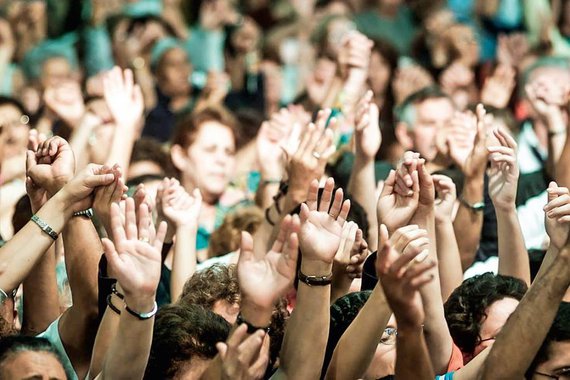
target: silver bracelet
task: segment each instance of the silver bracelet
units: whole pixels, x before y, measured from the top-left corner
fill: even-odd
[[[45,233],[49,236],[55,241],[58,237],[58,233],[55,231],[45,222],[36,215],[34,214],[31,218],[32,221]]]
[[[88,209],[76,212],[74,212],[73,216],[77,217],[82,216],[86,217],[90,219],[93,217],[93,209],[91,208]]]

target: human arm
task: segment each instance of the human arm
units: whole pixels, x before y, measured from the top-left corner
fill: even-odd
[[[335,349],[327,371],[326,379],[354,379],[363,377],[372,360],[377,347],[381,342],[383,336],[379,332],[384,330],[392,313],[383,290],[379,281],[365,304],[340,339]],[[401,254],[415,257],[426,249],[427,243],[427,231],[421,230],[416,226],[405,226],[397,230],[391,238],[392,246]],[[377,264],[380,260],[377,255]]]
[[[325,352],[329,328],[330,285],[310,286],[303,281],[299,281],[297,292],[297,304],[288,323],[284,338],[280,359],[281,363],[281,370],[288,379],[319,379]],[[330,177],[326,183],[321,201],[317,202],[318,186],[318,180],[312,180],[306,203],[302,204],[300,217],[301,221],[300,243],[302,258],[300,273],[309,276],[330,276],[334,257],[340,243],[343,225],[347,217],[350,206],[348,201],[343,201],[343,195],[342,188],[336,191],[333,198],[334,181]]]
[[[517,145],[514,139],[507,133],[497,129],[493,133],[499,142],[500,146],[493,146],[488,148],[491,166],[488,171],[489,183],[489,193],[494,206],[497,218],[498,247],[499,261],[499,274],[511,276],[521,279],[530,286],[530,268],[528,255],[517,215],[515,202],[516,198],[519,173],[517,162]]]
[[[565,147],[567,129],[563,114],[564,114],[563,108],[567,105],[567,95],[569,89],[558,83],[549,81],[539,76],[535,81],[527,85],[525,89],[528,100],[536,114],[539,121],[545,124],[548,130],[548,155],[546,167],[547,171],[552,177],[556,178],[558,163],[562,157]]]
[[[528,291],[502,328],[493,345],[484,366],[482,378],[522,378],[535,357],[546,336],[565,293],[570,285],[570,247],[566,241],[564,246],[550,266],[540,273],[535,279]],[[532,330],[527,328],[533,326]]]
[[[161,249],[166,230],[166,224],[162,222],[155,234],[147,203],[140,204],[138,216],[135,211],[135,201],[131,198],[127,198],[124,217],[126,226],[122,224],[120,208],[116,203],[111,205],[111,213],[113,236],[113,241],[104,238],[105,254],[112,270],[124,293],[124,305],[121,309],[121,313],[117,333],[107,352],[100,379],[142,379],[149,357],[152,339],[154,318],[157,308],[155,299],[157,287],[160,279],[161,257]],[[143,319],[133,315],[128,309],[137,314],[151,314]]]
[[[448,140],[449,149],[449,153],[453,161],[460,169],[465,177],[464,185],[460,198],[460,205],[453,224],[461,259],[463,270],[467,269],[473,262],[479,243],[483,221],[483,215],[482,210],[475,210],[468,206],[476,204],[483,201],[484,197],[484,176],[487,158],[486,140],[487,142],[486,130],[485,111],[482,105],[477,105],[477,111],[476,132],[473,145],[471,150],[465,159],[462,159],[452,140]]]
[[[455,185],[449,177],[434,174],[432,175],[437,195],[437,199],[435,205],[435,227],[437,246],[438,267],[441,286],[441,292],[442,298],[445,302],[449,296],[463,281],[463,274],[457,242],[453,228],[453,211],[456,199],[456,190]]]
[[[394,313],[398,326],[398,332],[396,344],[396,365],[395,374],[396,378],[433,379],[435,375],[422,328],[425,315],[419,290],[429,283],[435,281],[434,261],[421,258],[423,250],[418,249],[399,253],[392,247],[386,226],[382,225],[380,229],[378,257],[376,263],[376,268],[389,305]]]
[[[135,140],[138,136],[138,128],[142,118],[144,107],[142,93],[139,85],[135,84],[132,71],[128,69],[123,71],[119,67],[115,67],[103,78],[104,98],[114,120],[116,125],[109,153],[106,163],[110,166],[116,163],[123,169],[124,173],[128,172],[132,150]]]
[[[170,287],[171,299],[176,301],[180,297],[185,283],[194,273],[196,269],[196,237],[198,226],[198,219],[202,202],[202,198],[199,190],[195,189],[192,197],[180,186],[165,189],[161,200],[163,213],[166,217],[169,224],[175,226],[175,232],[176,240],[174,246]]]
[[[379,109],[372,101],[373,93],[369,90],[359,103],[356,110],[354,139],[355,143],[355,159],[351,172],[348,185],[347,190],[354,200],[364,207],[369,224],[368,242],[371,250],[374,251],[377,247],[377,236],[376,232],[378,227],[375,210],[376,204],[375,190],[376,186],[375,173],[375,157],[381,145],[382,139],[379,123]]]

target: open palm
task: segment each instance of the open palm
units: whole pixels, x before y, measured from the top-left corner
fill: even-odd
[[[291,287],[295,277],[298,249],[298,233],[300,224],[298,215],[292,217],[288,215],[284,219],[281,225],[279,234],[271,250],[261,259],[256,259],[253,250],[253,239],[249,233],[242,232],[240,255],[237,267],[238,280],[242,294],[246,297],[265,307],[271,307]]]
[[[320,202],[317,201],[318,197],[318,181],[314,180],[311,184],[308,195],[307,202],[301,205],[301,225],[300,240],[301,250],[304,258],[322,261],[328,263],[332,263],[340,244],[343,228],[345,222],[350,208],[350,204],[348,200],[343,202],[343,192],[341,188],[337,190],[334,195],[334,200],[331,206],[331,201],[334,188],[334,180],[330,177],[326,183]]]
[[[151,236],[150,226],[151,220],[147,204],[142,203],[140,207],[138,222],[136,217],[134,200],[128,197],[125,208],[125,224],[123,228],[120,206],[114,202],[111,206],[111,220],[114,244],[110,239],[103,239],[105,252],[109,265],[126,295],[154,295],[160,279],[161,263],[161,252],[162,244],[166,231],[166,224],[162,222],[155,236]]]

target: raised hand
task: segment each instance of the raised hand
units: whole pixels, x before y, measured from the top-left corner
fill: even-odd
[[[360,32],[354,31],[350,31],[345,37],[338,55],[338,60],[340,72],[342,77],[345,78],[357,71],[367,75],[371,52],[373,42]]]
[[[262,179],[282,179],[284,172],[284,153],[281,147],[286,145],[289,138],[292,133],[293,129],[297,129],[296,138],[300,133],[301,125],[296,125],[292,114],[288,109],[283,108],[278,112],[274,113],[268,121],[263,122],[256,139],[256,146],[257,160],[260,170]]]
[[[362,278],[363,267],[367,257],[370,253],[368,246],[368,243],[364,239],[362,230],[358,229],[356,233],[356,237],[350,253],[350,262],[346,268],[347,276],[351,279]]]
[[[407,97],[413,93],[431,85],[435,82],[434,81],[429,72],[419,65],[411,65],[411,66],[400,68],[397,71],[393,81],[392,86],[396,100],[396,104],[399,104],[404,101]]]
[[[199,189],[195,189],[192,196],[187,193],[184,188],[180,186],[181,191],[176,191],[172,192],[167,190],[162,198],[162,210],[169,223],[171,223],[178,228],[184,226],[198,228],[198,218],[199,218],[202,201],[202,197]]]
[[[113,240],[104,238],[102,241],[109,267],[114,274],[124,292],[126,304],[132,309],[140,313],[149,312],[154,302],[157,287],[160,279],[161,267],[161,250],[166,230],[166,223],[161,223],[154,237],[151,228],[152,220],[147,205],[143,203],[140,207],[138,220],[135,211],[135,201],[127,197],[124,214],[125,225],[123,226],[120,208],[115,202],[111,206],[111,224]]]
[[[334,258],[333,271],[342,269],[343,273],[351,261],[351,255],[356,240],[356,236],[358,229],[358,225],[353,222],[346,222],[343,227],[340,244]]]
[[[29,131],[28,150],[26,160],[26,192],[30,200],[33,213],[37,212],[47,200],[47,195],[46,190],[34,182],[29,173],[32,167],[36,164],[37,160],[35,153],[37,150],[39,145],[43,143],[46,139],[45,135],[39,134],[36,129]]]
[[[382,139],[379,123],[379,110],[377,105],[372,101],[373,95],[373,91],[367,91],[367,92],[357,105],[355,121],[355,148],[357,157],[361,157],[367,161],[374,159],[381,145]]]
[[[106,231],[109,238],[112,236],[110,212],[112,203],[119,203],[123,198],[128,190],[128,188],[124,183],[122,179],[122,169],[117,165],[115,165],[111,168],[103,168],[101,173],[108,174],[113,174],[115,178],[113,182],[106,186],[95,189],[94,194],[93,208],[94,212],[98,217]]]
[[[335,153],[336,149],[334,142],[334,131],[336,124],[336,119],[331,119],[328,127],[325,127],[331,113],[330,109],[319,111],[315,122],[308,125],[303,133],[299,144],[288,144],[284,149],[286,154],[287,164],[287,172],[289,180],[289,190],[302,193],[303,199],[312,178],[319,178],[323,175],[328,159]]]
[[[453,221],[453,211],[455,202],[457,197],[455,183],[448,177],[443,175],[435,174],[432,177],[437,194],[437,198],[435,202],[435,218],[436,222]]]
[[[568,240],[570,232],[570,193],[567,187],[559,187],[555,182],[551,182],[547,190],[548,196],[548,204],[544,207],[545,215],[545,224],[547,233],[550,239],[550,245],[555,247],[557,250],[561,250],[566,244]]]
[[[44,93],[44,101],[49,110],[53,112],[63,121],[69,126],[73,128],[78,127],[85,112],[85,107],[82,93],[79,84],[75,81],[70,80],[62,83],[55,87],[48,87]]]
[[[114,120],[118,127],[133,128],[140,122],[143,114],[144,106],[142,92],[138,84],[134,84],[133,72],[129,69],[122,71],[119,67],[115,67],[107,73],[103,80],[104,98]]]
[[[489,183],[489,194],[496,209],[505,210],[513,209],[515,205],[519,172],[517,161],[517,145],[514,139],[508,133],[501,130],[494,130],[493,132],[501,146],[496,146],[488,147],[489,155],[489,159],[491,166],[488,171]]]
[[[436,143],[439,154],[450,158],[456,164],[465,162],[473,149],[474,141],[477,131],[477,117],[469,110],[464,112],[456,112],[450,122],[438,131],[436,135]]]
[[[449,150],[450,156],[454,162],[460,169],[467,178],[471,178],[484,175],[488,154],[486,146],[487,140],[487,127],[486,112],[483,105],[479,104],[476,109],[477,123],[477,131],[473,143],[473,148],[464,161],[462,161],[462,156],[459,156],[452,145],[449,146]]]
[[[49,198],[56,193],[67,183],[71,180],[75,174],[75,158],[72,150],[67,141],[60,137],[55,136],[39,144],[35,152],[29,151],[27,155],[27,176],[31,178],[35,185],[45,189]]]
[[[402,195],[395,190],[397,173],[393,170],[391,170],[388,177],[385,182],[377,204],[377,215],[379,223],[384,223],[390,231],[394,231],[408,223],[418,208],[419,200],[419,185],[418,170],[412,170],[411,177],[412,184],[411,189],[412,193],[409,195]]]
[[[553,81],[548,80],[544,77],[539,77],[534,82],[526,85],[525,89],[527,97],[533,108],[541,119],[548,121],[562,118],[562,108],[568,103],[568,93],[569,89],[561,84]]]
[[[512,92],[516,84],[516,72],[512,66],[508,65],[499,64],[491,77],[487,78],[481,92],[481,103],[500,108],[506,108],[512,95]]]
[[[109,185],[116,179],[113,173],[106,173],[107,168],[100,165],[93,164],[89,164],[65,185],[58,194],[61,193],[66,203],[71,204],[71,211],[75,212],[84,210],[91,207],[93,202],[90,196],[97,187]]]
[[[226,342],[220,342],[216,344],[222,363],[222,380],[244,380],[259,379],[263,377],[269,360],[269,340],[263,330],[259,330],[251,335],[247,335],[247,326],[243,323],[234,330]]]
[[[376,270],[388,302],[396,318],[399,329],[420,327],[424,320],[424,312],[419,289],[434,279],[434,274],[429,272],[436,264],[432,261],[425,261],[428,243],[423,243],[427,238],[427,232],[419,229],[415,226],[408,226],[401,230],[394,242],[389,238],[388,231],[385,225],[380,226],[380,243],[376,263]]]
[[[318,202],[318,181],[314,179],[311,184],[307,198],[307,202],[302,204],[300,213],[301,223],[300,243],[303,256],[303,260],[312,260],[331,264],[339,247],[341,240],[342,230],[350,209],[350,200],[343,201],[343,192],[340,188],[335,192],[333,201],[334,180],[330,178],[326,181],[320,202]]]
[[[500,34],[498,38],[497,53],[497,59],[500,64],[509,65],[515,67],[519,65],[523,62],[523,58],[527,55],[530,46],[527,37],[525,33],[513,33],[508,35]]]
[[[295,277],[299,242],[300,221],[298,216],[287,215],[282,221],[279,233],[270,251],[261,259],[256,258],[253,249],[253,237],[247,232],[243,231],[237,268],[238,280],[243,299],[242,303],[253,304],[258,308],[271,311],[276,301],[285,294],[292,285]]]

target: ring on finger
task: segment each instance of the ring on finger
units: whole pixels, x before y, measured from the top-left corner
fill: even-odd
[[[318,160],[320,160],[321,156],[321,154],[315,151],[312,152],[313,157],[314,157]]]

